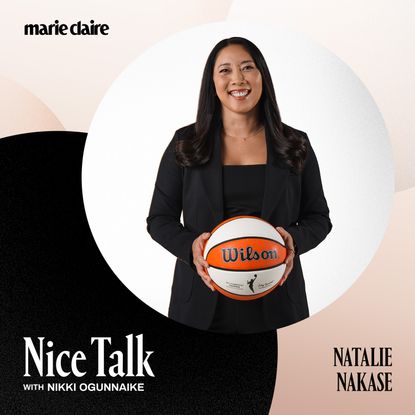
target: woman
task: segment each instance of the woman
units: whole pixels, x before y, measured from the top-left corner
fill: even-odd
[[[196,123],[177,130],[161,161],[147,223],[147,229],[153,238],[177,257],[168,317],[190,326],[206,330],[231,333],[250,333],[274,329],[294,323],[309,316],[304,282],[299,255],[317,246],[331,230],[329,211],[323,192],[317,161],[306,134],[282,123],[269,70],[259,49],[251,42],[243,38],[236,37],[223,40],[214,47],[207,60],[202,79]],[[263,298],[250,301],[240,301],[229,299],[216,292],[212,286],[207,264],[202,255],[204,244],[209,236],[209,231],[226,218],[240,215],[255,215],[273,224],[282,235],[289,252],[281,285]],[[182,213],[184,226],[179,221]]]

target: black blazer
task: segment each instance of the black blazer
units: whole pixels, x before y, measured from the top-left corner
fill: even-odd
[[[194,133],[194,123],[176,131],[161,160],[146,227],[152,238],[177,257],[172,288],[169,312],[169,317],[177,321],[199,329],[208,329],[212,321],[219,292],[211,292],[196,273],[192,256],[192,243],[202,232],[209,232],[224,219],[220,130],[216,130],[212,157],[208,163],[199,167],[186,168],[178,166],[175,160],[175,142],[191,138]],[[261,217],[275,226],[282,226],[291,234],[295,242],[297,251],[294,261],[294,268],[284,284],[263,297],[263,307],[265,320],[271,328],[279,328],[299,321],[309,316],[305,287],[299,256],[318,245],[330,231],[332,227],[329,217],[329,210],[323,193],[318,164],[306,133],[296,130],[306,138],[308,148],[304,171],[300,174],[293,173],[286,164],[279,161],[267,139],[267,161],[265,177],[265,187],[262,205]],[[182,213],[184,226],[179,221]]]

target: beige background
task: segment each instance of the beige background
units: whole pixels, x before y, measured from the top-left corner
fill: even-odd
[[[415,396],[413,392],[415,363],[414,303],[415,281],[412,261],[415,233],[415,223],[413,216],[415,209],[415,187],[395,194],[394,206],[389,227],[385,237],[375,257],[360,278],[342,298],[318,314],[302,322],[279,331],[279,355],[276,390],[270,414],[299,414],[303,413],[318,414],[393,414],[397,415],[412,414],[415,406]],[[336,392],[336,374],[337,368],[333,368],[333,349],[335,347],[392,347],[392,392],[375,393],[361,392]]]
[[[29,131],[60,129],[87,131],[96,108],[106,90],[123,68],[149,46],[172,33],[197,25],[214,21],[232,20],[283,25],[307,35],[336,54],[350,66],[369,89],[383,115],[394,150],[397,192],[389,229],[375,257],[357,283],[339,300],[309,320],[279,331],[279,363],[277,383],[271,414],[317,413],[322,414],[412,414],[415,401],[412,390],[414,363],[414,284],[411,260],[415,223],[415,165],[413,161],[415,127],[411,117],[415,106],[415,3],[411,0],[369,0],[362,2],[355,0],[293,0],[289,2],[280,0],[176,1],[145,1],[124,0],[116,3],[108,0],[57,2],[50,0],[1,2],[0,27],[0,108],[1,112],[0,137]],[[332,366],[333,346],[393,346],[393,393],[336,393],[335,370]],[[57,18],[64,23],[93,19],[111,25],[110,36],[93,38],[26,37],[22,35],[24,23],[48,23]]]

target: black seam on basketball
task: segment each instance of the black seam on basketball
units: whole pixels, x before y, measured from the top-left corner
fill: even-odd
[[[267,270],[277,268],[285,263],[283,262],[279,264],[274,266],[264,268],[248,269],[235,269],[235,270],[224,268],[219,267],[211,265],[209,265],[209,268],[213,268],[215,269],[227,271],[232,272],[254,272]]]
[[[227,240],[221,242],[211,247],[208,252],[206,256],[206,259],[211,250],[220,245],[228,242],[233,241],[250,238],[251,239],[262,239],[274,242],[281,246],[281,247],[285,248],[285,246],[278,241],[271,238],[254,236],[244,236],[242,237],[234,238]]]

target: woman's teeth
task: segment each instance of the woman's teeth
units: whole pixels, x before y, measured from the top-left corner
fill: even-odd
[[[235,97],[242,97],[248,95],[249,91],[250,90],[242,90],[238,91],[231,91],[230,94]]]

